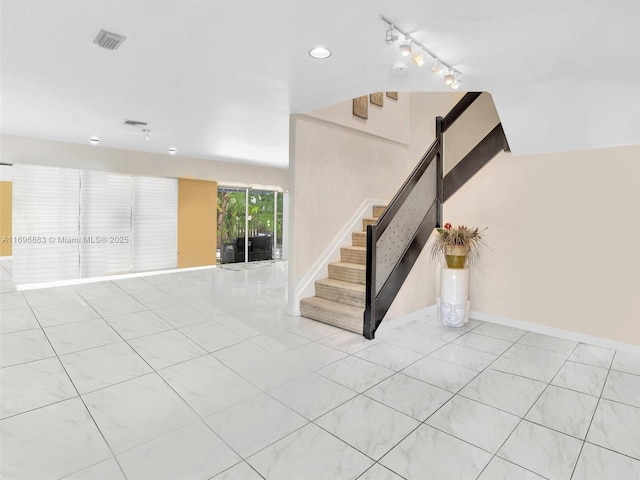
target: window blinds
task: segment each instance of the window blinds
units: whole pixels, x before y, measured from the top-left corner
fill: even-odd
[[[26,165],[14,165],[12,169],[13,183],[13,211],[12,215],[13,229],[13,274],[15,283],[43,282],[78,278],[80,274],[79,267],[79,222],[78,216],[79,206],[80,170]]]
[[[135,176],[93,171],[24,165],[14,165],[12,169],[13,177],[13,254],[14,278],[16,283],[35,283],[125,273],[177,268],[177,245],[178,181],[174,179]]]
[[[82,170],[80,179],[80,234],[82,241],[80,245],[80,269],[82,277],[93,277],[131,272],[131,216],[132,176],[96,171]]]
[[[132,225],[132,271],[137,272],[177,268],[177,226],[178,204],[178,183],[177,179],[135,176],[133,180]]]

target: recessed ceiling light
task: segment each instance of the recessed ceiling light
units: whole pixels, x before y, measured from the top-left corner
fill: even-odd
[[[100,139],[97,137],[91,137],[89,140],[92,145],[97,145],[99,143]]]
[[[331,51],[328,49],[324,47],[319,46],[319,47],[312,48],[309,52],[309,55],[314,58],[319,59],[323,59],[327,58],[331,55]]]
[[[169,147],[168,150],[169,154],[173,155],[176,154],[177,150],[175,147]]]

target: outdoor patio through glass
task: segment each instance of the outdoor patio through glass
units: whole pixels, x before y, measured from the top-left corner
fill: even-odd
[[[247,188],[237,188],[220,186],[218,190],[217,211],[218,218],[217,257],[219,263],[230,263],[262,261],[282,258],[283,193],[273,190],[262,190]]]

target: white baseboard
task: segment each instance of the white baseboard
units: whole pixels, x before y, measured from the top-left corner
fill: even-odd
[[[355,212],[338,232],[334,238],[294,288],[293,300],[289,304],[290,314],[295,315],[300,315],[300,299],[314,296],[314,287],[315,281],[328,277],[327,265],[331,262],[340,260],[340,248],[351,245],[351,233],[362,231],[362,219],[371,216],[371,208],[375,205],[385,205],[388,201],[375,199],[365,199]]]
[[[640,354],[640,345],[636,345],[568,330],[548,326],[499,316],[471,310],[470,317],[482,321],[530,331],[537,333],[556,337],[600,347],[614,349],[630,353]]]
[[[520,329],[564,339],[576,342],[583,343],[604,348],[608,348],[634,354],[640,354],[640,345],[636,345],[581,333],[514,319],[476,311],[470,311],[470,318],[484,322],[497,324]],[[425,315],[436,315],[436,305],[435,304],[387,322],[383,321],[378,330],[379,331],[396,328]]]
[[[217,268],[217,265],[209,265],[211,266],[190,267],[144,272],[140,272],[124,274],[118,274],[106,276],[64,280],[25,284],[16,284],[16,291],[25,291],[37,289],[76,285],[107,281],[117,280],[140,277],[151,276],[166,274],[179,273]]]

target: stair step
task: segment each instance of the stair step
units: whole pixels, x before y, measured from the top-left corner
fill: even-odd
[[[364,265],[345,262],[335,262],[328,265],[329,278],[331,279],[364,285],[365,283],[366,266]]]
[[[359,334],[363,334],[363,317],[364,309],[335,302],[322,298],[316,297],[305,298],[301,300],[300,307],[302,316],[308,318],[332,325]]]
[[[387,207],[386,205],[377,205],[373,206],[373,217],[377,218],[381,216],[384,211]]]
[[[365,304],[365,298],[366,290],[365,285],[351,283],[327,278],[315,282],[315,292],[317,297],[348,305],[364,308]]]
[[[341,247],[341,260],[342,262],[359,264],[364,265],[366,264],[366,247],[351,246],[349,247]]]
[[[353,246],[364,247],[366,247],[366,232],[355,232],[353,233],[352,234],[352,242]]]
[[[367,225],[374,224],[377,222],[377,218],[363,218],[362,223],[364,232],[366,229]]]

